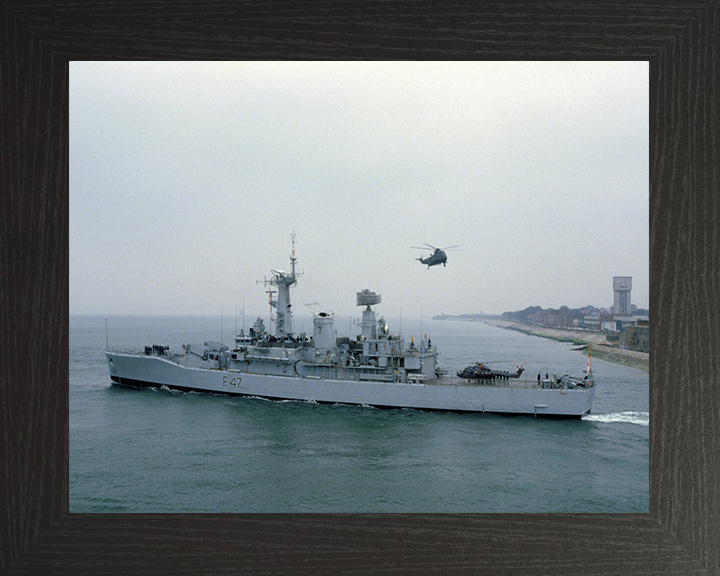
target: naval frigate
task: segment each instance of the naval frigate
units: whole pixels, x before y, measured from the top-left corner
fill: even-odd
[[[273,268],[271,278],[261,281],[277,288],[268,291],[275,314],[274,335],[267,330],[262,318],[258,318],[246,334],[243,329],[235,337],[233,347],[216,342],[186,344],[176,351],[162,345],[147,346],[135,352],[105,351],[113,384],[132,387],[166,387],[170,389],[256,397],[267,399],[445,411],[515,414],[560,418],[579,418],[591,412],[595,389],[589,353],[585,375],[529,379],[522,366],[515,372],[491,369],[479,362],[449,375],[438,367],[438,350],[428,338],[407,344],[402,335],[391,333],[383,317],[378,318],[373,307],[381,303],[381,295],[366,289],[356,293],[356,305],[363,309],[359,333],[353,338],[336,336],[333,314],[326,312],[314,314],[312,336],[294,333],[290,288],[297,283],[295,248],[293,239],[289,272]]]

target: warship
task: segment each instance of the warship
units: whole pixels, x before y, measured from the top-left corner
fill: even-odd
[[[580,418],[591,411],[595,390],[589,352],[586,371],[579,377],[567,375],[530,379],[522,366],[515,372],[490,369],[480,361],[450,375],[438,366],[438,349],[426,336],[418,344],[391,332],[383,317],[378,318],[373,307],[381,303],[381,295],[367,289],[356,292],[356,305],[363,309],[356,337],[337,337],[332,312],[313,313],[313,335],[294,333],[290,287],[297,283],[295,244],[293,238],[289,272],[273,268],[271,278],[261,281],[277,289],[268,291],[274,316],[274,334],[267,330],[261,317],[245,333],[243,329],[235,336],[233,346],[211,341],[183,345],[177,350],[155,344],[133,352],[105,351],[111,379],[115,385],[141,388],[150,387],[245,396],[268,399],[443,411],[512,414],[559,418]]]

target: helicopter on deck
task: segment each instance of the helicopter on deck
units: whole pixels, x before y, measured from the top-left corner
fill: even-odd
[[[519,369],[514,374],[508,371],[491,369],[487,364],[479,362],[465,368],[464,370],[456,372],[458,377],[467,379],[476,380],[519,378],[524,371],[524,365],[519,367],[515,366]]]
[[[442,264],[446,267],[447,256],[445,252],[460,247],[456,245],[443,248],[437,248],[429,244],[425,243],[425,247],[412,247],[410,248],[425,250],[429,248],[433,250],[432,254],[426,258],[421,257],[415,259],[428,266],[428,270],[432,266]]]

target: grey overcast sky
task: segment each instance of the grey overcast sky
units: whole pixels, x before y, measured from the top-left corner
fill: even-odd
[[[245,302],[247,314],[268,316],[267,295],[258,283],[274,268],[289,269],[290,235],[294,230],[300,278],[292,296],[296,313],[309,313],[303,304],[312,300],[338,315],[356,315],[355,292],[367,288],[383,295],[377,310],[386,315],[497,313],[534,306],[551,307],[612,306],[612,276],[633,276],[632,303],[642,308],[649,306],[649,68],[647,62],[382,62],[376,63],[226,62],[72,62],[70,68],[70,313],[219,315],[221,306],[230,315]],[[409,248],[424,243],[440,246],[461,245],[462,252],[448,252],[449,264],[428,269],[414,259],[426,253]]]

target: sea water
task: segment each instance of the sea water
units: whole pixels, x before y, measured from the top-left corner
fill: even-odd
[[[106,318],[96,316],[70,316],[70,512],[420,512],[647,513],[649,504],[649,426],[648,373],[592,358],[597,388],[592,413],[579,420],[549,420],[526,416],[450,413],[256,399],[171,391],[165,388],[131,389],[111,385],[106,359]],[[490,326],[479,322],[403,318],[387,320],[392,332],[401,329],[406,340],[418,343],[426,333],[440,352],[439,364],[452,373],[475,361],[490,362],[502,370],[523,363],[530,374],[583,374],[587,357],[568,344]],[[212,317],[111,317],[107,318],[109,347],[117,349],[223,340],[229,345],[235,330]],[[335,318],[338,335],[354,335],[360,331],[350,318]],[[296,321],[296,327],[311,332],[312,320]]]

